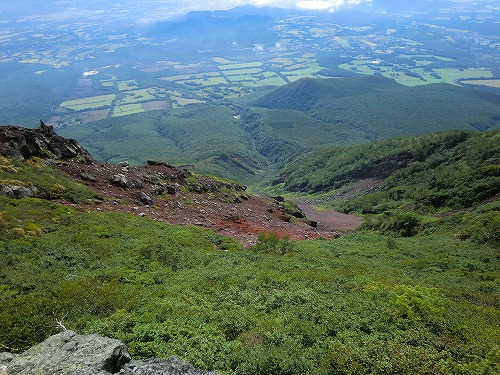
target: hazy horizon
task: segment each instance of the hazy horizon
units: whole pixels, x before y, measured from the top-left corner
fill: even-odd
[[[3,26],[11,26],[15,23],[37,20],[68,21],[76,21],[97,14],[126,15],[122,19],[131,23],[148,24],[181,16],[191,11],[202,11],[225,10],[240,6],[249,5],[260,7],[265,6],[323,12],[335,12],[342,9],[353,8],[365,6],[394,7],[401,9],[409,9],[420,6],[419,10],[431,10],[434,3],[462,3],[464,7],[474,5],[479,6],[483,4],[498,10],[494,0],[438,0],[402,1],[395,3],[385,0],[216,0],[210,0],[202,2],[194,0],[143,0],[139,2],[128,0],[117,2],[105,0],[74,1],[66,0],[19,0],[14,3],[7,0],[0,0],[0,33]],[[420,7],[428,2],[428,6]]]

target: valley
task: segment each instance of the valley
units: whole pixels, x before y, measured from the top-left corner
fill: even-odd
[[[17,375],[18,354],[54,335],[97,334],[121,340],[136,363],[143,359],[176,357],[196,367],[223,375],[500,374],[500,42],[497,0],[303,1],[292,4],[287,0],[242,2],[228,0],[199,2],[189,1],[20,0],[0,5],[0,332],[0,375]],[[29,363],[30,375],[53,375],[61,368]],[[69,354],[64,366],[83,372]],[[113,369],[101,367],[94,372],[109,375]]]

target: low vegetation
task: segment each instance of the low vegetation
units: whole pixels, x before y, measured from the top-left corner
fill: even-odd
[[[282,173],[285,190],[313,193],[324,192],[342,188],[356,181],[372,178],[384,179],[380,191],[364,195],[337,205],[347,212],[355,211],[363,213],[380,213],[386,210],[410,204],[414,209],[459,209],[470,206],[495,195],[499,192],[500,180],[499,158],[500,148],[500,132],[496,131],[477,133],[456,131],[433,134],[412,138],[403,138],[356,146],[338,147],[310,152],[287,166]]]
[[[225,374],[401,374],[493,374],[499,371],[500,335],[498,247],[488,239],[498,234],[498,203],[494,202],[431,220],[417,211],[409,211],[379,225],[369,220],[364,230],[338,239],[295,242],[271,234],[261,235],[254,248],[244,249],[237,242],[209,231],[187,226],[174,226],[127,214],[87,212],[83,202],[79,211],[51,200],[32,198],[16,200],[0,196],[0,326],[0,344],[3,350],[20,351],[56,332],[56,321],[82,333],[98,333],[123,340],[135,358],[179,356],[202,368],[218,370]],[[17,163],[2,158],[2,173],[18,173],[19,180],[32,176],[32,185],[41,186],[39,179],[53,173],[55,183],[74,191],[64,176],[36,161]]]

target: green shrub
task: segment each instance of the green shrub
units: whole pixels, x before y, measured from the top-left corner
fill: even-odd
[[[287,237],[280,237],[273,233],[266,234],[264,233],[259,233],[256,245],[252,248],[256,252],[270,254],[280,255],[284,255],[295,252],[296,248],[293,242]]]

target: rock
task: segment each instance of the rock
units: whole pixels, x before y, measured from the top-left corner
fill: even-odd
[[[113,175],[111,178],[111,182],[116,185],[124,187],[127,187],[127,182],[128,184],[127,178],[122,174],[116,174],[118,175]]]
[[[142,186],[144,186],[142,181],[138,179],[131,181],[131,187],[139,189],[144,187]]]
[[[138,198],[141,203],[145,205],[149,205],[150,206],[154,204],[154,202],[152,198],[147,194],[141,191],[141,192],[138,193]]]
[[[156,195],[160,195],[167,191],[168,194],[175,195],[177,192],[177,187],[172,185],[168,185],[162,184],[160,185],[155,185],[153,188],[153,194]]]
[[[74,375],[79,374],[84,375],[105,375],[119,372],[131,359],[124,344],[117,340],[104,337],[95,334],[89,335],[79,335],[72,331],[66,331],[50,337],[45,341],[14,357],[6,366],[6,374],[11,375]]]
[[[37,190],[36,187],[30,187],[10,185],[6,185],[0,184],[0,195],[4,195],[10,198],[20,199],[23,198],[32,197],[36,194]]]
[[[169,164],[165,162],[161,161],[151,160],[147,160],[147,164],[153,166],[166,166],[164,167],[172,168],[172,165]]]
[[[72,331],[65,331],[54,336],[18,355],[7,353],[0,353],[0,375],[108,375],[112,374],[131,375],[217,375],[217,373],[195,368],[186,362],[171,356],[168,360],[156,359],[151,359],[132,361],[125,345],[118,340],[100,336],[96,334],[86,335],[79,335]]]
[[[177,193],[177,189],[176,186],[169,185],[165,185],[164,188],[164,190],[169,194],[174,195]]]
[[[91,163],[93,159],[89,152],[84,149],[74,140],[61,137],[56,134],[52,126],[47,126],[40,120],[40,129],[32,129],[9,126],[0,126],[0,153],[5,155],[14,157],[20,160],[25,160],[34,156],[46,159],[50,158],[58,160],[74,159],[86,163]]]
[[[121,375],[214,375],[217,373],[196,369],[188,363],[180,360],[174,357],[171,357],[167,360],[155,359],[151,359],[139,361],[133,361],[125,365],[125,367],[118,373]]]
[[[129,162],[127,161],[121,161],[123,162],[119,162],[118,165],[120,167],[125,168],[123,167],[127,167],[129,166]]]
[[[88,173],[84,172],[82,172],[81,174],[80,172],[80,177],[84,180],[92,182],[95,182],[97,180],[96,177]]]

